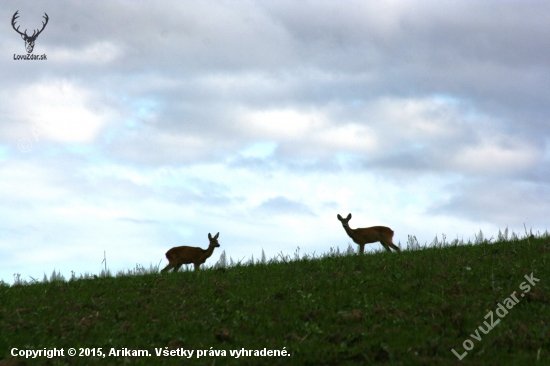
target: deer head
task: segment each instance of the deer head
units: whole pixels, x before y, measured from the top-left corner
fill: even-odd
[[[19,16],[18,15],[18,11],[16,11],[12,18],[12,26],[15,31],[21,35],[21,37],[25,42],[25,46],[28,54],[32,53],[36,40],[38,36],[44,29],[48,22],[49,18],[46,12],[44,17],[46,22],[42,22],[44,26],[39,30],[34,30],[31,36],[27,35],[27,30],[23,33],[19,31],[19,25],[16,29],[16,20]]]

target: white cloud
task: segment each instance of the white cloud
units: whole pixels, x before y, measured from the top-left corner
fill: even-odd
[[[89,104],[93,95],[85,89],[65,80],[49,82],[39,83],[20,88],[12,100],[11,111],[14,119],[25,123],[36,141],[45,140],[70,143],[89,143],[94,141],[110,116],[110,112],[106,107],[94,108]]]
[[[340,151],[349,151],[366,153],[383,146],[383,142],[378,139],[373,129],[367,126],[356,124],[350,124],[342,126],[336,126],[318,131],[312,134],[315,136],[311,139],[323,146],[330,149],[331,152]]]
[[[290,140],[307,139],[309,135],[314,134],[316,130],[323,128],[327,123],[326,118],[320,113],[314,111],[306,112],[290,109],[283,110],[251,111],[243,112],[239,119],[243,130],[248,131],[254,136],[267,139],[275,139]]]
[[[515,174],[531,170],[541,160],[540,153],[533,146],[521,141],[514,141],[514,138],[510,136],[501,136],[500,140],[494,137],[486,137],[477,145],[470,146],[466,145],[456,153],[452,162],[455,166],[465,172],[476,174],[490,175],[495,174]],[[510,140],[503,142],[502,139]]]

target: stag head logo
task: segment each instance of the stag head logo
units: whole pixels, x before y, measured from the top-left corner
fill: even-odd
[[[19,18],[18,11],[16,11],[12,18],[12,26],[15,31],[21,35],[21,37],[25,42],[25,46],[28,54],[32,53],[36,40],[38,36],[44,29],[48,22],[49,18],[45,12],[45,16],[42,17],[45,18],[45,22],[43,22],[43,27],[39,30],[34,30],[31,36],[27,35],[27,30],[24,32],[19,31],[19,25],[16,29],[16,19]]]

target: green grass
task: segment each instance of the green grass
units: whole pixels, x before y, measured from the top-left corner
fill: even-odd
[[[280,256],[278,261],[209,269],[161,275],[155,273],[9,286],[0,285],[0,365],[37,364],[61,365],[127,364],[146,365],[183,363],[205,365],[244,364],[343,365],[350,364],[433,365],[547,365],[550,361],[550,242],[548,236],[506,240],[499,234],[499,242],[492,243],[482,238],[477,245],[435,244],[431,247],[394,253],[379,252],[365,255],[326,255],[321,258],[292,260]],[[515,291],[519,301],[489,334],[478,332],[482,339],[478,341],[469,336],[486,320],[484,316]],[[68,357],[67,348],[101,348],[105,354],[112,348],[149,350],[151,357]],[[64,348],[65,357],[27,359],[9,355],[12,348],[27,349]],[[290,357],[231,357],[229,350],[286,350]],[[180,357],[157,357],[154,348],[196,350],[190,360]],[[540,280],[523,298],[519,286],[531,273]],[[470,338],[474,347],[460,362],[450,349],[464,353],[463,342]],[[212,350],[226,350],[227,356],[196,356],[197,350]]]

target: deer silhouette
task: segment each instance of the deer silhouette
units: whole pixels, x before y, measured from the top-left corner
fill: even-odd
[[[338,213],[337,218],[342,224],[347,234],[355,243],[359,245],[359,250],[360,254],[364,254],[364,246],[371,243],[380,242],[386,250],[391,252],[390,247],[396,251],[400,251],[399,247],[395,246],[392,240],[394,233],[390,228],[382,226],[376,226],[365,228],[350,229],[349,222],[352,216],[350,212],[346,218],[342,218]]]
[[[213,238],[209,232],[208,237],[210,242],[209,246],[206,250],[198,247],[181,246],[172,248],[166,253],[166,257],[170,263],[160,272],[165,272],[173,268],[176,273],[183,264],[189,264],[193,263],[196,272],[202,264],[212,255],[215,248],[221,245],[218,243],[219,231]]]

